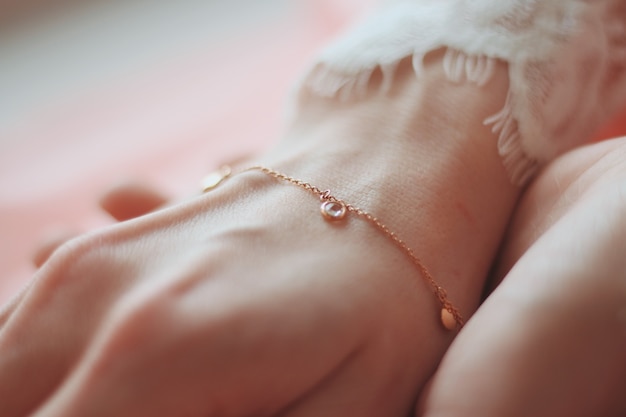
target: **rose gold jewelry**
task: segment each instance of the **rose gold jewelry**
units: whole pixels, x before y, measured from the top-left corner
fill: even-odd
[[[320,211],[323,218],[330,222],[339,222],[345,220],[350,212],[361,218],[376,228],[406,254],[432,289],[441,306],[441,323],[448,330],[461,329],[464,324],[464,319],[458,310],[448,298],[446,290],[437,283],[423,263],[406,243],[374,216],[367,212],[333,196],[329,189],[325,191],[304,181],[299,180],[263,166],[253,166],[237,172],[259,171],[277,180],[287,182],[297,186],[318,196],[321,201]],[[208,175],[203,182],[203,191],[207,192],[217,187],[226,179],[235,175],[229,166],[224,166],[218,172]]]

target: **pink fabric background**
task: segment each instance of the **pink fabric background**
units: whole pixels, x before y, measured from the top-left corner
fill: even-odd
[[[41,239],[59,229],[89,230],[113,222],[97,209],[97,199],[103,190],[124,178],[140,179],[164,188],[172,197],[183,197],[197,192],[199,181],[206,172],[228,158],[267,147],[280,134],[283,105],[290,88],[315,51],[371,2],[354,0],[307,0],[285,10],[282,14],[218,45],[202,45],[175,62],[164,62],[149,71],[115,79],[83,96],[69,98],[64,103],[37,114],[33,121],[5,133],[6,144],[0,148],[0,304],[21,287],[34,272],[30,260],[33,249]],[[613,124],[602,131],[599,138],[626,134],[626,111]]]
[[[0,149],[0,303],[4,302],[30,278],[35,270],[30,261],[33,250],[42,239],[61,230],[87,231],[113,222],[97,208],[97,200],[103,191],[122,179],[137,179],[159,186],[175,198],[187,196],[197,192],[202,177],[219,163],[231,157],[268,147],[280,133],[285,98],[316,50],[364,8],[369,1],[341,0],[300,0],[290,4],[281,12],[256,23],[237,35],[200,45],[174,62],[164,62],[145,72],[124,75],[92,88],[89,93],[68,99],[33,116],[33,120],[2,133],[3,139]]]

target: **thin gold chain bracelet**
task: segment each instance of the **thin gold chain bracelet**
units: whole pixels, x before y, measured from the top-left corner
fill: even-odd
[[[205,193],[216,188],[226,179],[240,173],[252,171],[259,171],[277,180],[293,184],[317,196],[321,201],[320,211],[323,218],[330,222],[339,222],[345,220],[350,212],[370,224],[384,235],[409,258],[431,289],[441,305],[441,324],[449,331],[462,328],[465,322],[459,311],[448,298],[447,291],[437,283],[430,272],[409,246],[394,232],[390,231],[388,227],[377,218],[364,210],[343,201],[333,196],[330,190],[323,190],[307,182],[289,176],[264,166],[255,165],[234,173],[229,166],[224,166],[218,171],[207,176],[203,181],[203,192]]]

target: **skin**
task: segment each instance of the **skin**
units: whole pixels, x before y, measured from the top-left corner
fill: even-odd
[[[260,173],[245,173],[232,178],[210,193],[143,217],[74,239],[58,248],[38,272],[26,293],[3,315],[0,343],[0,416],[226,416],[409,415],[418,391],[430,377],[455,334],[442,329],[436,298],[410,261],[369,224],[355,218],[338,227],[326,223],[319,214],[319,199],[292,185],[280,184]],[[374,79],[370,97],[351,104],[300,96],[300,113],[278,147],[261,158],[262,163],[322,187],[331,187],[336,195],[377,215],[389,228],[401,234],[448,292],[455,305],[468,317],[478,305],[483,283],[519,192],[507,180],[490,131],[480,121],[501,109],[508,88],[504,64],[490,85],[492,95],[471,84],[453,85],[444,77],[439,54],[430,58],[426,77],[418,83],[407,62],[400,68],[394,88],[388,95],[378,90]]]
[[[624,352],[626,305],[624,301],[624,267],[619,259],[626,245],[623,235],[613,232],[619,230],[621,218],[609,217],[603,231],[587,225],[597,223],[598,216],[624,212],[626,208],[619,198],[626,168],[623,162],[626,151],[626,137],[584,147],[557,159],[536,178],[520,200],[494,269],[494,290],[506,276],[506,282],[519,281],[508,290],[498,290],[489,297],[490,302],[481,306],[472,323],[446,356],[444,364],[436,373],[436,384],[423,391],[416,416],[514,415],[587,416],[622,416],[626,411],[626,402],[622,394],[626,389],[626,370]],[[113,202],[102,207],[115,218],[128,218],[128,213],[140,213],[139,207],[149,207],[149,201],[165,200],[158,192],[148,187],[132,184],[111,189],[102,200]],[[572,292],[543,292],[543,286],[528,285],[543,277],[539,275],[531,280],[525,273],[508,273],[521,258],[520,267],[528,268],[531,263],[549,261],[549,281],[564,280]],[[554,260],[545,258],[552,255],[551,247],[580,256],[581,247],[572,247],[571,242],[581,240],[579,236],[586,236],[585,257],[573,266],[576,271],[560,271]],[[554,317],[544,329],[537,327],[535,321],[545,322],[545,317],[537,317],[536,310]],[[505,343],[502,336],[513,328],[516,343]],[[498,324],[494,318],[501,316],[504,310],[508,312],[505,323]],[[580,325],[580,310],[590,317]],[[532,298],[519,302],[522,291]],[[607,306],[598,311],[598,304]],[[546,355],[547,345],[553,347]],[[550,381],[540,385],[535,381]]]
[[[626,415],[626,284],[626,232],[623,221],[626,210],[626,137],[578,149],[554,161],[531,185],[521,200],[504,243],[501,257],[496,267],[496,278],[503,278],[501,283],[486,300],[447,353],[428,390],[423,393],[416,415],[425,417],[486,416],[581,417],[585,416],[616,417]]]
[[[548,224],[537,226],[547,210],[540,202],[563,191],[548,188],[554,176],[543,174],[524,196],[506,240],[496,275],[507,276],[456,340],[428,388],[424,390],[454,336],[440,328],[436,300],[408,261],[371,227],[356,220],[343,227],[331,227],[319,217],[315,198],[293,186],[278,184],[260,174],[247,173],[228,181],[210,194],[69,242],[53,253],[27,290],[0,315],[0,395],[2,416],[138,416],[288,416],[406,416],[421,391],[420,416],[508,415],[519,409],[558,416],[560,402],[578,388],[574,382],[558,392],[553,401],[532,401],[537,377],[553,376],[543,340],[549,335],[553,354],[567,352],[573,337],[581,347],[561,361],[563,369],[587,352],[601,353],[607,364],[621,351],[610,337],[621,337],[598,325],[611,312],[611,301],[584,323],[597,337],[579,336],[581,324],[571,312],[589,291],[558,292],[529,281],[528,276],[554,275],[551,255],[539,243],[560,250],[584,232],[591,259],[579,257],[581,264],[603,256],[597,246],[606,235],[570,227],[585,216],[579,213],[562,228],[572,233],[563,235]],[[265,164],[321,186],[331,183],[338,196],[377,215],[410,244],[467,317],[478,306],[487,274],[520,191],[508,184],[495,148],[495,139],[479,121],[498,110],[507,88],[504,66],[489,86],[490,95],[472,85],[452,85],[442,77],[438,65],[429,65],[425,81],[415,83],[405,67],[391,96],[373,94],[361,104],[330,103],[303,97],[303,110],[282,144],[263,158]],[[624,381],[621,367],[591,363],[584,375],[610,382]],[[123,220],[150,209],[132,211],[114,191],[103,206]],[[540,318],[551,317],[545,326],[536,326],[535,303],[545,303]],[[592,410],[618,397],[595,395]],[[531,337],[520,345],[502,343],[520,334]],[[606,207],[591,194],[588,212]],[[552,213],[555,224],[570,215],[568,210]],[[607,276],[622,266],[617,259],[604,270]],[[570,279],[576,264],[556,274]],[[562,325],[567,331],[554,335],[550,326]],[[575,282],[589,281],[584,268]],[[574,195],[563,194],[565,202],[577,201]],[[621,234],[610,245],[623,243]],[[148,191],[140,200],[155,197]],[[530,224],[535,235],[526,234]]]
[[[626,245],[623,234],[618,234],[621,218],[610,217],[603,228],[584,229],[596,223],[599,215],[620,214],[626,209],[619,196],[625,172],[626,137],[578,149],[556,160],[540,174],[524,194],[514,216],[494,272],[495,286],[506,276],[506,282],[519,281],[508,290],[497,290],[479,310],[472,323],[446,356],[444,364],[436,373],[436,384],[423,392],[416,416],[512,415],[557,416],[622,416],[626,410],[626,403],[622,394],[626,388],[626,372],[624,350],[626,320],[623,263],[619,258]],[[146,203],[162,198],[158,192],[144,186],[136,193],[138,185],[111,189],[103,200],[115,202],[102,208],[115,207],[114,217],[124,217],[122,213],[136,213],[139,207],[149,207]],[[507,273],[521,259],[519,268],[529,268],[532,263],[548,263],[550,281],[565,280],[572,292],[543,292],[544,286],[527,285],[543,278],[541,274],[530,280],[528,274]],[[566,252],[574,250],[579,257],[581,248],[571,246],[572,238],[577,242],[583,234],[586,238],[585,257],[566,273],[545,255],[553,256],[550,246]],[[543,330],[536,325],[536,320],[546,321],[544,317],[537,317],[536,310],[554,317]],[[503,335],[511,331],[516,343],[504,343]],[[509,313],[502,324],[495,321],[504,312]],[[527,293],[532,299],[518,301],[520,293]],[[582,309],[589,318],[581,324],[580,315]],[[137,199],[145,199],[145,203],[137,204]],[[598,309],[598,304],[606,304],[605,308]],[[548,353],[545,346],[553,346]],[[535,381],[549,381],[539,385]]]

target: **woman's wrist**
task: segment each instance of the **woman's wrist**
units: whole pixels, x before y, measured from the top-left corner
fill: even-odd
[[[459,280],[466,291],[476,291],[476,280],[484,279],[520,190],[510,183],[497,150],[496,137],[483,123],[484,118],[495,113],[503,106],[508,86],[506,64],[500,64],[491,82],[483,88],[470,83],[454,84],[445,76],[441,63],[442,52],[427,57],[423,78],[416,79],[408,61],[400,65],[390,92],[377,92],[375,84],[366,98],[350,101],[301,96],[298,116],[280,146],[265,157],[263,163],[322,188],[329,188],[336,196],[377,216],[393,230],[398,232],[435,273],[450,277],[473,277]]]
[[[484,87],[469,83],[453,83],[445,76],[441,60],[443,52],[439,51],[426,58],[423,76],[418,81],[410,67],[410,62],[403,62],[399,67],[390,92],[386,93],[376,90],[381,81],[373,77],[368,97],[346,101],[337,98],[327,99],[301,94],[297,115],[279,147],[268,156],[272,159],[298,159],[297,167],[321,164],[330,177],[347,175],[365,180],[378,174],[380,178],[390,176],[401,185],[410,185],[419,180],[422,188],[430,186],[429,181],[441,181],[457,171],[475,178],[480,185],[502,183],[501,188],[517,192],[517,188],[509,185],[496,145],[496,138],[482,122],[489,116],[499,111],[505,103],[508,86],[508,78],[505,64],[501,63],[490,84]]]

